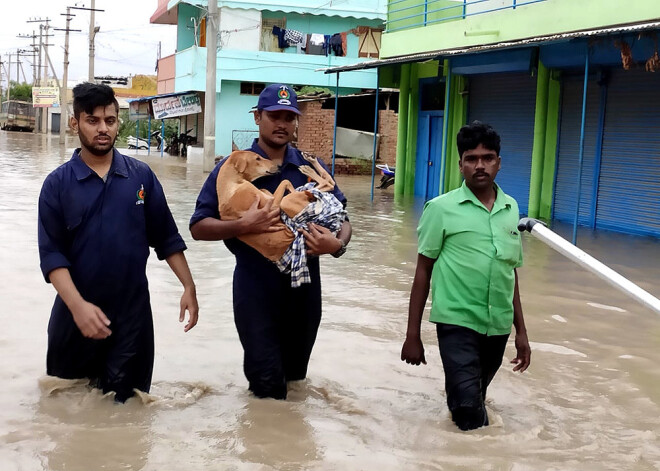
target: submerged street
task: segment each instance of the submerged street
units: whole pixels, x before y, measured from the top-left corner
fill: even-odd
[[[349,200],[348,209],[354,233],[346,255],[339,259],[322,258],[324,315],[305,383],[296,385],[286,402],[252,398],[242,371],[242,350],[233,322],[231,291],[234,258],[221,242],[193,242],[187,226],[204,179],[199,149],[186,159],[142,151],[136,157],[147,162],[159,177],[180,231],[188,246],[186,255],[197,285],[200,308],[199,324],[186,334],[178,321],[181,286],[165,263],[151,255],[148,270],[155,326],[156,356],[151,395],[119,405],[82,385],[63,384],[45,376],[46,330],[55,291],[40,275],[37,242],[37,199],[45,175],[69,159],[78,141],[70,136],[65,149],[55,136],[0,131],[0,288],[2,332],[0,336],[0,373],[6,382],[0,392],[0,460],[2,470],[78,470],[101,469],[166,470],[170,469],[225,470],[589,470],[660,470],[660,317],[525,233],[525,265],[519,270],[521,297],[532,348],[532,364],[525,374],[512,373],[513,343],[510,339],[503,365],[489,389],[488,404],[492,425],[467,433],[459,432],[450,419],[445,402],[443,373],[433,324],[423,322],[422,333],[428,365],[413,368],[398,359],[406,328],[408,302],[416,261],[416,228],[424,201],[394,202],[392,190],[376,190],[374,202],[370,202],[370,177],[337,175],[337,181]],[[660,296],[660,239],[579,230],[578,246],[656,296]],[[571,227],[559,226],[552,228],[569,239]]]

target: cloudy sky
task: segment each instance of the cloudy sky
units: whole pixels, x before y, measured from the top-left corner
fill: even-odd
[[[148,22],[157,7],[157,0],[95,0],[95,8],[105,10],[96,14],[95,23],[100,29],[95,38],[95,75],[126,76],[130,74],[154,74],[159,42],[161,42],[162,57],[172,54],[176,46],[176,27],[168,25],[153,25]],[[33,40],[19,38],[18,35],[32,35],[33,30],[39,35],[39,23],[27,23],[31,18],[50,18],[51,28],[66,28],[65,15],[67,6],[91,7],[91,1],[43,0],[0,0],[0,55],[6,69],[8,53],[16,54],[17,49],[29,49]],[[69,28],[82,30],[70,33],[69,81],[74,82],[86,79],[88,74],[88,39],[90,19],[89,11],[71,10],[74,15]],[[61,81],[64,56],[64,31],[51,31],[49,54]],[[32,57],[21,57],[22,66],[28,81],[32,79]],[[16,77],[15,55],[12,55],[12,80]],[[3,69],[3,82],[6,80]]]

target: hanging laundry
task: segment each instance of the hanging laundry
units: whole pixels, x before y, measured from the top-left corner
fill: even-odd
[[[337,56],[343,56],[345,55],[342,42],[342,38],[340,33],[335,33],[329,38],[328,45],[330,50]]]
[[[297,53],[306,53],[307,41],[307,36],[309,35],[303,34],[302,35],[301,42],[296,45],[297,47]]]
[[[310,41],[312,45],[319,46],[323,46],[323,45],[325,41],[325,36],[322,34],[316,33],[314,33],[310,35],[309,40]]]
[[[277,26],[273,26],[272,33],[273,35],[277,36],[278,40],[278,47],[282,49],[283,49],[289,46],[288,45],[284,38],[286,30],[281,28]]]
[[[340,33],[342,44],[342,49],[344,53],[344,55],[347,55],[348,54],[347,45],[347,32],[344,32]]]
[[[310,34],[307,38],[306,54],[311,55],[325,55],[323,46],[324,42],[324,36],[319,34]],[[316,37],[316,44],[313,40],[313,37]],[[321,39],[319,44],[319,35]]]
[[[295,46],[298,44],[302,42],[303,33],[299,31],[290,29],[286,29],[284,35],[284,39],[288,44],[290,46]]]

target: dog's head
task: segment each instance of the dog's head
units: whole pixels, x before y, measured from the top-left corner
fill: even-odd
[[[241,175],[248,181],[253,181],[260,177],[277,173],[278,169],[277,165],[268,159],[262,157],[254,152],[248,151],[234,151],[229,156],[225,165],[230,165]]]

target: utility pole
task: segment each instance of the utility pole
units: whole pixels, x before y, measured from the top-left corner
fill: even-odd
[[[7,96],[6,101],[10,101],[10,94],[11,82],[10,84],[11,78],[11,53],[8,53],[7,72]]]
[[[68,90],[67,83],[68,79],[69,51],[69,31],[81,31],[79,30],[71,30],[69,26],[72,17],[75,16],[70,13],[71,7],[67,7],[67,13],[61,15],[66,17],[66,29],[61,29],[55,28],[56,31],[65,30],[65,36],[64,58],[63,71],[63,78],[60,90],[60,106],[61,110],[60,121],[60,144],[65,144],[66,140],[66,130],[68,118],[68,105],[67,100]]]
[[[75,6],[71,7],[67,7],[68,9],[85,10],[90,11],[89,41],[89,55],[88,78],[88,82],[94,82],[94,65],[95,47],[94,42],[96,33],[99,33],[100,27],[95,27],[95,12],[102,12],[105,10],[97,9],[95,7],[95,0],[91,0],[91,8],[81,7]]]
[[[53,37],[48,33],[50,18],[31,18],[26,23],[39,23],[40,32],[39,37],[39,41],[37,75],[37,86],[40,87],[48,86],[48,72],[47,51],[49,45],[49,37]],[[37,128],[40,133],[48,133],[48,118],[49,112],[48,108],[37,108]]]
[[[206,23],[207,56],[206,69],[205,105],[204,118],[204,145],[203,172],[211,172],[214,166],[215,156],[215,143],[216,97],[216,79],[217,71],[216,67],[217,57],[217,38],[219,19],[217,0],[209,0],[208,5],[208,15]]]

